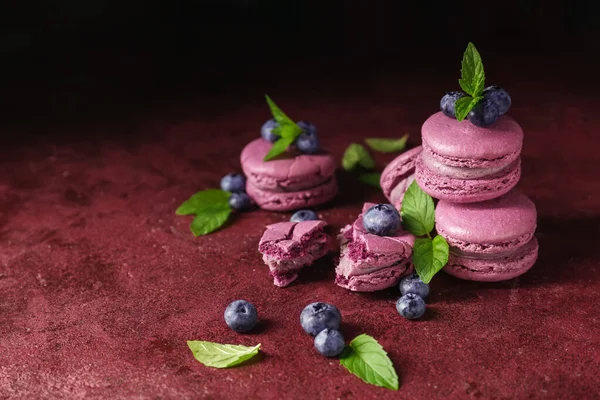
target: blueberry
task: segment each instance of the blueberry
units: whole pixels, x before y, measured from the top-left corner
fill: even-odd
[[[325,329],[316,335],[314,341],[314,345],[318,352],[327,357],[331,357],[339,355],[343,350],[345,346],[345,341],[343,336],[338,330],[330,329]]]
[[[297,124],[303,131],[296,140],[295,144],[298,150],[303,153],[308,154],[313,154],[318,151],[319,147],[319,142],[316,127],[312,123],[300,121]]]
[[[325,329],[331,329],[338,330],[341,322],[341,315],[339,311],[335,306],[321,302],[315,302],[305,307],[300,316],[300,322],[304,330],[309,334],[313,336],[317,335],[320,332]]]
[[[422,281],[417,274],[412,274],[402,279],[399,286],[401,295],[409,294],[415,294],[419,296],[424,299],[428,298],[429,292],[429,285],[423,282]]]
[[[237,173],[231,173],[226,175],[222,178],[220,183],[221,189],[226,191],[233,192],[241,192],[245,191],[246,179],[244,175]]]
[[[279,136],[275,134],[271,131],[275,128],[279,126],[277,122],[273,119],[269,119],[271,120],[268,120],[262,125],[261,130],[261,136],[265,139],[271,142],[276,142],[279,138]]]
[[[421,317],[425,312],[426,307],[425,302],[422,297],[416,294],[410,293],[406,294],[399,298],[396,304],[396,308],[399,314],[405,318],[410,319],[417,319]]]
[[[505,90],[498,86],[490,86],[485,88],[483,92],[484,97],[490,100],[495,103],[498,109],[499,114],[502,115],[506,113],[509,109],[511,105],[511,98],[509,94]]]
[[[363,227],[369,232],[381,236],[389,236],[395,233],[400,227],[400,215],[397,209],[392,204],[378,204],[368,209],[363,216]]]
[[[248,195],[244,192],[236,192],[231,194],[231,196],[229,199],[229,204],[231,208],[235,210],[240,211],[246,210],[250,208],[252,203]]]
[[[300,210],[296,212],[295,212],[290,219],[291,222],[301,222],[306,221],[319,220],[319,219],[317,215],[314,211],[310,210]]]
[[[257,311],[252,304],[245,300],[236,300],[227,306],[224,315],[225,320],[228,326],[235,331],[240,332],[248,332],[256,326],[258,319]]]
[[[485,98],[478,103],[468,114],[468,120],[473,124],[477,126],[483,127],[488,126],[496,122],[500,115],[496,104],[490,100]]]
[[[455,105],[458,99],[459,99],[467,95],[463,92],[457,91],[452,91],[454,92],[449,92],[445,94],[442,98],[440,102],[440,108],[444,115],[452,118],[456,118],[455,115]]]

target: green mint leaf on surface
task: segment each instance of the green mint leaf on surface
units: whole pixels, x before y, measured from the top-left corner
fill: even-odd
[[[475,98],[481,96],[485,83],[485,75],[482,60],[479,53],[473,44],[470,41],[463,56],[461,67],[461,79],[459,79],[459,83],[462,89],[468,94]]]
[[[252,347],[248,347],[239,345],[221,344],[204,341],[187,341],[188,346],[192,352],[196,360],[209,367],[220,368],[226,368],[237,365],[253,357],[258,354],[261,344]]]
[[[205,235],[214,231],[223,226],[228,219],[231,213],[231,209],[228,204],[227,209],[223,208],[208,209],[197,212],[195,217],[190,225],[190,229],[195,236]]]
[[[359,181],[380,189],[381,187],[380,185],[381,173],[361,173],[359,176]]]
[[[176,211],[176,215],[185,215],[194,214],[199,209],[216,205],[228,204],[231,193],[218,189],[208,189],[196,193],[178,207]]]
[[[365,147],[361,145],[356,143],[351,143],[345,151],[342,160],[342,164],[343,168],[347,171],[354,169],[358,165],[359,165],[366,169],[373,169],[375,166],[375,162],[368,152]]]
[[[190,225],[190,229],[195,236],[204,235],[214,231],[223,225],[227,220],[231,213],[231,209],[229,205],[229,199],[232,193],[218,189],[209,189],[199,192],[193,195],[175,210],[177,215],[184,215],[195,214],[196,216]]]
[[[282,136],[281,138],[274,142],[272,147],[264,158],[264,161],[269,161],[285,152],[290,145],[295,141],[296,137],[294,136]]]
[[[435,212],[433,199],[419,187],[415,180],[407,189],[402,202],[401,213],[403,226],[415,236],[421,236],[428,235],[433,230],[435,222]]]
[[[479,96],[474,98],[469,96],[466,96],[459,99],[458,100],[455,105],[455,114],[457,121],[461,122],[465,119],[470,111],[474,108],[477,103],[483,99],[483,96]]]
[[[414,245],[412,258],[417,273],[423,282],[428,284],[436,273],[440,271],[448,262],[449,250],[448,244],[444,237],[437,235],[433,239],[427,238],[417,238]]]
[[[398,390],[399,384],[399,379],[391,361],[382,347],[375,339],[368,335],[362,334],[353,339],[340,356],[340,364],[365,382],[374,385],[394,390]]]
[[[410,135],[406,134],[399,139],[375,138],[368,138],[364,140],[370,148],[374,150],[379,152],[386,153],[399,152],[405,149],[407,140]]]

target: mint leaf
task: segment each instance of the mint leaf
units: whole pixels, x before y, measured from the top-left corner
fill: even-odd
[[[459,83],[462,89],[468,94],[475,98],[481,96],[485,83],[485,75],[482,60],[479,53],[473,44],[470,41],[463,56],[461,67],[461,79],[459,79]]]
[[[406,143],[409,136],[410,135],[406,134],[399,139],[373,138],[368,138],[364,140],[370,148],[376,151],[384,153],[398,152],[402,151],[406,147]]]
[[[207,189],[193,195],[175,210],[177,215],[182,215],[197,214],[190,226],[190,229],[195,236],[205,235],[214,231],[223,225],[227,220],[231,213],[231,209],[229,205],[229,199],[232,193],[218,189]]]
[[[474,107],[479,101],[483,99],[483,96],[480,96],[473,98],[469,96],[466,96],[459,99],[458,100],[455,105],[455,114],[457,121],[462,122],[466,118],[468,114]]]
[[[273,101],[268,95],[265,95],[266,100],[270,109],[274,119],[281,126],[288,125],[296,125],[293,120],[290,119]]]
[[[232,193],[218,189],[208,189],[196,193],[178,207],[176,211],[176,215],[186,215],[193,214],[200,208],[215,204],[227,204]]]
[[[279,126],[275,127],[272,132],[281,137],[273,145],[272,147],[263,160],[268,161],[276,157],[286,151],[287,149],[296,139],[302,132],[302,129],[281,110],[272,100],[268,95],[265,95],[266,100],[270,108],[272,115]]]
[[[377,188],[381,188],[380,184],[381,174],[382,173],[361,173],[359,176],[359,181],[368,184]]]
[[[359,165],[366,169],[373,169],[375,166],[375,162],[370,155],[366,149],[362,145],[355,143],[351,143],[345,151],[342,160],[342,164],[343,168],[347,171],[354,169],[358,165]]]
[[[428,284],[436,273],[440,271],[448,262],[449,250],[448,244],[444,237],[437,235],[433,239],[427,238],[417,238],[414,245],[412,258],[417,273],[423,282]]]
[[[432,197],[425,193],[418,185],[416,181],[413,181],[406,191],[402,201],[401,211],[402,221],[405,228],[415,236],[419,236],[428,235],[433,229],[435,222],[435,211]]]
[[[399,379],[391,361],[382,347],[375,339],[368,335],[362,334],[353,339],[350,344],[344,351],[340,357],[340,364],[365,382],[374,385],[394,390],[398,390],[399,384]]]
[[[264,158],[264,161],[268,161],[276,157],[285,152],[290,145],[295,141],[296,137],[292,136],[283,136],[275,142],[274,142],[272,147]]]
[[[213,208],[204,210],[197,212],[195,217],[190,226],[190,229],[195,236],[205,235],[214,231],[224,225],[231,213],[231,209],[228,205],[228,208]]]
[[[248,347],[239,345],[221,344],[204,341],[187,341],[188,346],[192,352],[196,360],[209,367],[220,368],[227,368],[241,363],[255,356],[259,351],[261,344],[252,347]]]

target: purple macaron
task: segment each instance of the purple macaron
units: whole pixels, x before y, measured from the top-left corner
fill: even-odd
[[[488,127],[478,127],[467,121],[459,122],[439,112],[430,117],[423,125],[422,130],[423,150],[416,164],[416,178],[421,188],[433,197],[459,203],[468,203],[484,201],[498,197],[510,191],[518,182],[521,172],[520,159],[523,137],[523,129],[509,116],[501,116],[496,123]]]
[[[403,197],[408,187],[415,180],[415,168],[416,162],[422,150],[422,146],[418,146],[401,154],[389,163],[383,171],[381,175],[380,184],[382,188],[383,192],[386,197],[396,208],[400,209]]]
[[[462,204],[439,200],[436,210],[436,231],[445,238],[450,246],[450,254],[448,263],[444,269],[449,274],[462,279],[493,282],[510,279],[523,274],[533,266],[538,257],[538,243],[534,235],[536,227],[536,208],[532,201],[516,189],[496,199],[476,203]]]

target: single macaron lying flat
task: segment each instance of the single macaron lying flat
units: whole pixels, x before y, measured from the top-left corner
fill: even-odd
[[[396,208],[400,209],[403,197],[408,187],[415,180],[415,168],[418,157],[422,150],[422,146],[418,146],[401,154],[389,163],[383,171],[381,175],[380,184],[385,196]]]
[[[450,246],[449,260],[444,269],[449,274],[462,279],[489,282],[507,280],[523,274],[533,266],[538,257],[538,242],[534,236],[537,215],[534,203],[519,191],[515,190],[495,199],[477,203],[461,204],[440,200],[435,211],[436,231],[445,238]]]
[[[272,143],[264,139],[260,138],[249,143],[243,150],[240,157],[243,170],[247,178],[247,193],[258,206],[268,211],[289,211],[319,205],[331,200],[336,196],[338,189],[334,175],[335,171],[335,163],[330,153],[322,152],[314,154],[301,154],[289,151],[272,160],[264,162],[264,158],[271,148]]]
[[[493,125],[486,127],[478,127],[467,121],[459,122],[439,112],[430,117],[423,125],[422,132],[423,150],[416,164],[416,178],[421,188],[434,198],[460,203],[467,203],[483,201],[498,197],[510,191],[517,183],[521,175],[520,154],[522,148],[523,132],[520,126],[509,116],[501,116]]]

